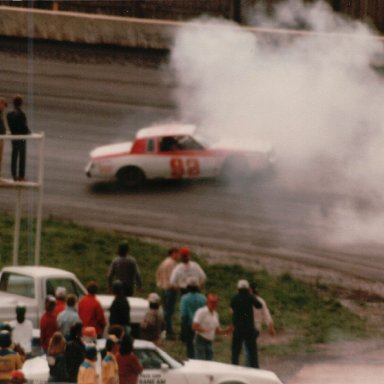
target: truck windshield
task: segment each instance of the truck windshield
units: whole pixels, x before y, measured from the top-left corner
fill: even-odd
[[[46,280],[46,291],[48,295],[51,295],[55,296],[55,294],[57,287],[64,287],[66,290],[67,294],[74,294],[79,298],[85,294],[85,292],[80,288],[76,282],[71,279],[67,278],[53,278],[53,277]]]
[[[27,297],[34,298],[35,296],[34,280],[33,277],[23,275],[14,273],[4,272],[1,277],[0,286],[0,291]]]

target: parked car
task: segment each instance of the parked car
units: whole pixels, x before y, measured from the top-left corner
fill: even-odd
[[[135,340],[134,345],[134,352],[145,369],[139,377],[139,384],[237,384],[281,384],[281,382],[275,373],[266,370],[242,367],[210,361],[190,360],[180,363],[154,344],[143,340]],[[49,370],[47,362],[44,356],[27,360],[22,369],[29,382],[43,382],[47,380],[49,375]],[[99,371],[101,367],[97,367]]]
[[[170,124],[145,128],[138,131],[134,140],[97,147],[90,152],[90,159],[85,169],[86,175],[93,178],[108,179],[115,179],[123,185],[130,187],[135,187],[143,184],[145,180],[162,179],[182,179],[215,178],[220,177],[226,179],[235,177],[240,178],[248,177],[258,172],[262,172],[272,169],[275,161],[274,151],[270,143],[260,142],[242,142],[238,140],[223,140],[215,141],[202,136],[193,125]]]

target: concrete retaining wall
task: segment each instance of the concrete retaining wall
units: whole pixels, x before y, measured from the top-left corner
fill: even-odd
[[[31,9],[0,6],[0,36],[19,37],[27,37],[59,41],[93,44],[110,44],[137,48],[170,49],[172,45],[172,37],[176,31],[183,23],[179,22],[130,18],[99,15],[94,15],[57,11],[59,12]]]

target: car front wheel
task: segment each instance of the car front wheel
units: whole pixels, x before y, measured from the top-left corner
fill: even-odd
[[[116,176],[119,184],[122,186],[130,188],[135,188],[139,187],[143,185],[145,181],[145,175],[143,171],[139,168],[134,166],[128,166],[130,167],[125,167],[119,170]]]

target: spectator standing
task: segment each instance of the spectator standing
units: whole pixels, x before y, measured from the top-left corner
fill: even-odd
[[[110,267],[108,275],[108,284],[111,289],[113,281],[118,280],[122,282],[124,294],[126,296],[133,296],[135,285],[140,289],[142,288],[142,281],[140,271],[135,258],[129,255],[129,245],[126,243],[121,243],[118,247],[118,257],[114,259]]]
[[[82,323],[78,322],[73,325],[70,330],[70,340],[68,341],[65,353],[66,364],[68,373],[68,382],[72,383],[77,382],[77,377],[79,368],[85,357],[85,346],[81,338],[82,334]]]
[[[22,361],[20,355],[11,348],[12,341],[10,332],[6,331],[0,331],[0,382],[8,383],[11,380],[12,372],[16,370],[21,369],[22,365]]]
[[[66,309],[66,298],[67,292],[65,287],[63,287],[59,286],[58,288],[57,286],[55,293],[56,301],[56,305],[54,313],[55,313],[56,317],[64,310]]]
[[[243,343],[244,343],[249,355],[249,366],[255,368],[259,367],[257,347],[256,341],[258,334],[254,321],[253,308],[261,309],[262,307],[261,303],[250,292],[250,286],[248,280],[239,280],[237,284],[238,293],[231,299],[231,308],[233,313],[232,320],[234,329],[233,333],[231,351],[231,360],[232,364],[237,365],[239,364],[239,357]]]
[[[202,360],[213,360],[213,342],[216,334],[228,334],[232,331],[232,327],[223,328],[220,326],[219,317],[217,311],[218,299],[217,295],[211,294],[207,294],[207,305],[197,310],[194,316],[192,327],[196,334],[195,337],[195,358]]]
[[[141,373],[143,371],[143,367],[137,357],[133,351],[133,341],[131,337],[126,334],[121,341],[120,346],[120,350],[116,357],[118,365],[119,373],[119,384],[138,384],[138,377]]]
[[[7,133],[4,117],[4,111],[7,106],[7,104],[6,100],[2,97],[0,97],[0,135],[4,135]],[[1,176],[2,167],[2,163],[4,144],[4,140],[2,139],[0,139],[0,178]]]
[[[250,291],[257,299],[263,307],[259,309],[254,307],[253,310],[254,317],[255,327],[259,335],[263,328],[263,324],[266,324],[268,332],[271,336],[275,336],[276,332],[273,320],[268,307],[264,299],[258,295],[257,284],[253,281],[250,285]],[[250,355],[246,344],[245,347],[245,353],[247,365],[251,366]]]
[[[177,290],[171,285],[170,280],[172,272],[176,266],[180,256],[179,250],[176,248],[172,248],[168,250],[168,255],[162,262],[159,266],[156,271],[156,281],[157,287],[163,290],[163,303],[165,326],[166,334],[167,338],[172,339],[174,338],[174,333],[172,319],[175,309],[176,302],[177,296]]]
[[[146,313],[140,325],[140,335],[141,339],[142,339],[154,342],[156,344],[158,344],[162,332],[165,328],[164,318],[160,310],[160,296],[156,293],[151,293],[148,297],[149,309]]]
[[[12,135],[27,135],[31,133],[28,127],[27,123],[27,119],[25,114],[22,110],[23,100],[20,95],[16,95],[13,99],[14,110],[8,113],[7,116],[8,125]],[[25,181],[26,148],[26,140],[13,140],[12,145],[11,170],[14,181]]]
[[[80,366],[78,374],[77,383],[80,384],[98,384],[98,376],[96,368],[97,354],[97,350],[95,346],[87,346],[85,352],[85,358]]]
[[[255,326],[259,333],[262,331],[263,323],[267,326],[268,333],[272,336],[276,336],[276,332],[273,319],[270,313],[269,309],[265,300],[261,297],[259,295],[256,282],[251,282],[250,287],[251,292],[257,299],[261,303],[262,309],[254,308],[254,314]]]
[[[199,288],[198,283],[195,277],[189,277],[187,284],[188,293],[185,294],[181,297],[180,304],[181,336],[181,340],[186,344],[187,356],[189,358],[195,358],[194,349],[194,332],[192,328],[192,323],[194,318],[195,312],[206,304],[206,299],[204,295],[199,292]]]
[[[119,350],[117,337],[113,335],[109,335],[106,341],[106,354],[102,361],[102,384],[119,384],[119,373],[118,364],[116,358],[116,356]]]
[[[58,331],[53,334],[53,335],[49,343],[47,356],[47,360],[49,368],[50,377],[49,378],[49,382],[68,382],[68,375],[65,356],[66,342],[64,336]]]
[[[111,326],[116,324],[121,325],[126,333],[129,333],[130,321],[130,308],[129,303],[123,292],[123,284],[119,281],[115,281],[112,286],[112,291],[115,296],[110,308],[110,317],[109,322]]]
[[[98,290],[98,286],[96,282],[92,281],[87,284],[87,290],[88,294],[82,297],[79,303],[78,310],[79,316],[82,321],[84,327],[94,327],[96,330],[97,337],[101,338],[103,334],[105,327],[107,323],[105,318],[104,311],[100,303],[96,298],[96,294]]]
[[[55,296],[48,295],[45,301],[45,312],[42,316],[40,322],[40,343],[45,353],[46,351],[47,353],[49,341],[52,336],[58,329],[56,318],[54,311],[56,304]]]
[[[60,313],[57,318],[57,324],[59,329],[66,339],[66,340],[70,340],[70,330],[72,326],[76,323],[81,321],[76,308],[77,301],[77,297],[73,294],[69,294],[66,300],[67,308]]]
[[[188,292],[187,286],[188,278],[192,277],[196,280],[198,285],[200,288],[205,284],[206,280],[206,275],[205,273],[197,262],[191,261],[191,250],[187,247],[183,247],[179,249],[180,257],[180,262],[173,270],[171,274],[170,281],[170,285],[180,290],[181,294]]]
[[[14,344],[20,345],[23,349],[27,357],[31,357],[32,351],[33,327],[32,321],[26,319],[26,308],[25,304],[19,303],[16,307],[16,320],[11,322],[12,332],[12,339]]]

